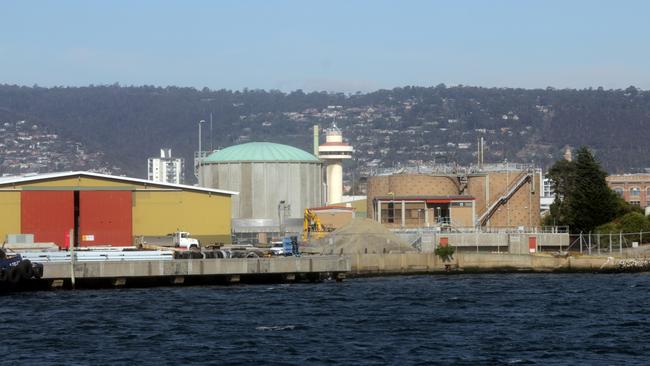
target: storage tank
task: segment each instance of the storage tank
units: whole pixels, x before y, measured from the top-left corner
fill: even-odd
[[[233,231],[263,232],[276,231],[280,225],[294,226],[297,231],[305,208],[322,205],[322,163],[317,157],[303,150],[291,146],[267,142],[252,142],[234,146],[212,153],[201,162],[200,170],[201,186],[233,190],[239,192],[239,196],[233,196],[232,205]]]

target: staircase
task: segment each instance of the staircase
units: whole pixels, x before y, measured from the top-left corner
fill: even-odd
[[[478,220],[481,226],[485,225],[486,223],[494,213],[498,207],[507,203],[510,198],[527,182],[532,179],[533,175],[533,171],[527,170],[529,171],[522,172],[510,186],[479,216]]]

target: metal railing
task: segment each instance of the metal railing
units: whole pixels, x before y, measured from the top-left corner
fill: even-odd
[[[502,205],[507,203],[510,198],[530,179],[532,178],[532,171],[522,171],[517,177],[495,201],[489,206],[479,215],[478,222],[484,224],[492,215],[498,207]]]
[[[531,234],[546,233],[551,233],[555,234],[560,233],[569,233],[569,226],[546,226],[536,227],[532,226],[504,227],[499,227],[495,226],[489,227],[473,227],[451,226],[436,226],[434,227],[406,228],[387,228],[391,231],[396,232],[413,232],[436,233],[440,232],[461,233],[514,233],[523,234],[527,233]],[[650,240],[650,233],[647,238]]]
[[[622,232],[596,233],[581,233],[576,235],[572,235],[570,244],[566,251],[571,252],[577,252],[589,255],[614,254],[623,254],[630,250],[634,250],[645,251],[644,245],[650,244],[650,232],[639,231],[641,232],[627,233]],[[648,255],[650,255],[650,248],[648,248]]]
[[[370,168],[370,175],[374,176],[400,174],[443,174],[447,175],[466,174],[489,172],[522,171],[537,171],[540,167],[533,164],[509,163],[505,163],[484,164],[481,166],[474,164],[466,166],[462,166],[455,164],[416,165],[416,166],[409,165],[384,168]]]

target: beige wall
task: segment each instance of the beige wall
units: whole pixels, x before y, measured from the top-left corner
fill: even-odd
[[[489,187],[486,187],[486,183],[489,183],[489,178],[485,175],[473,175],[468,177],[468,183],[466,191],[467,194],[473,196],[475,199],[475,207],[477,215],[485,209],[486,205],[486,192],[490,192]]]
[[[420,174],[422,175],[402,175],[370,177],[368,181],[368,189],[367,210],[369,218],[375,218],[375,208],[372,203],[376,196],[389,196],[393,193],[396,197],[413,196],[439,196],[460,195],[459,188],[452,176],[435,176]],[[532,178],[517,191],[506,204],[497,209],[488,222],[486,226],[536,226],[540,225],[539,175],[534,173]],[[512,171],[508,172],[492,172],[469,175],[465,195],[475,198],[475,213],[477,218],[496,200],[500,197],[526,173],[523,171]],[[466,220],[467,214],[463,213],[463,222],[468,222],[468,226],[472,226],[472,220]],[[457,221],[454,217],[452,212],[452,220]]]
[[[392,176],[378,176],[370,177],[368,181],[367,212],[369,218],[372,218],[375,211],[372,206],[374,197],[379,196],[386,196],[392,193],[396,196],[436,196],[459,195],[458,186],[452,177],[423,175],[394,175]]]
[[[321,224],[327,227],[336,229],[346,225],[354,218],[354,210],[342,211],[327,211],[315,210],[311,212],[320,218]]]
[[[472,213],[473,215],[473,210],[472,206],[467,206],[459,207],[452,206],[450,209],[450,215],[452,222],[453,226],[467,227],[471,227],[474,225],[473,218]]]
[[[498,227],[513,226],[540,226],[539,175],[534,173],[532,179],[523,185],[510,199],[505,205],[501,205],[491,217],[486,226]],[[490,203],[502,195],[507,189],[509,185],[514,184],[522,176],[518,174],[490,173],[489,178],[490,195],[491,197]],[[478,217],[484,211],[480,210],[477,214]]]

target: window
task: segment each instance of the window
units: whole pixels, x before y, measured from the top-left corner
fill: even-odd
[[[625,196],[624,195],[624,190],[621,188],[619,187],[617,187],[613,189],[615,193],[616,193],[621,197]]]
[[[395,213],[394,203],[393,202],[389,202],[387,206],[388,206],[386,212],[385,210],[386,215],[381,215],[384,217],[386,217],[386,222],[390,223],[394,223]],[[382,214],[384,213],[383,211]]]
[[[640,206],[640,201],[636,200],[631,201],[629,202],[631,205]]]
[[[552,181],[548,178],[544,178],[543,183],[543,197],[551,197],[553,196],[552,185]]]
[[[640,188],[636,187],[632,187],[631,189],[630,187],[630,195],[633,196],[640,196]]]

